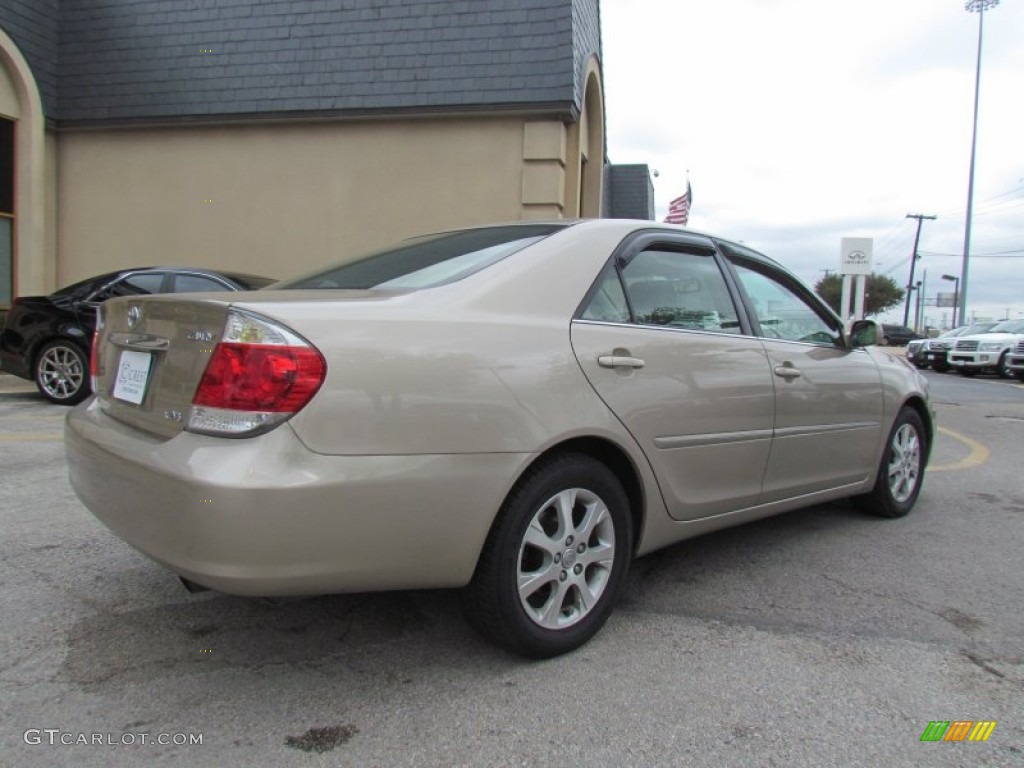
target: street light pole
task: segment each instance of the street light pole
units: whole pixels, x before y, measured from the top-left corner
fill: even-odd
[[[997,6],[1000,0],[966,0],[965,11],[979,13],[979,26],[977,52],[972,137],[970,157],[968,191],[964,243],[961,274],[960,322],[961,326],[966,322],[969,261],[973,207],[976,143],[979,102],[983,23],[985,10]]]
[[[941,279],[954,282],[954,299],[952,315],[952,327],[956,327],[959,325],[963,325],[962,318],[960,323],[957,323],[957,310],[959,303],[959,286],[960,280],[957,276],[945,274],[943,274]]]

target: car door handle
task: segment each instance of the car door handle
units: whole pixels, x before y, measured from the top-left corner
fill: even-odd
[[[615,355],[603,355],[598,357],[598,363],[601,367],[610,368],[617,368],[621,367],[634,368],[641,368],[645,366],[645,361],[634,357]]]
[[[794,379],[800,377],[802,374],[800,370],[796,368],[790,363],[788,363],[774,367],[774,374],[788,380]]]

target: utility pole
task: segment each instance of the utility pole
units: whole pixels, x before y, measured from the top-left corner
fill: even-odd
[[[936,215],[907,214],[905,218],[912,218],[917,220],[917,226],[912,256],[909,280],[907,286],[905,308],[903,323],[904,327],[908,325],[909,315],[911,300],[911,293],[914,288],[914,276],[916,261],[920,258],[918,254],[918,247],[922,223],[923,220],[936,220]]]

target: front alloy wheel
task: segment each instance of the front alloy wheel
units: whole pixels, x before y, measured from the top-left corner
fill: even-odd
[[[881,461],[875,486],[870,493],[853,498],[855,502],[864,512],[883,517],[895,518],[904,516],[912,509],[920,492],[928,453],[927,437],[921,417],[913,408],[903,407],[892,428],[886,449]]]
[[[632,556],[632,529],[628,500],[619,480],[606,466],[588,455],[564,454],[543,459],[522,477],[506,500],[489,535],[470,585],[465,589],[463,602],[468,621],[486,638],[526,657],[547,658],[571,651],[589,640],[606,621],[622,588]]]
[[[41,394],[52,402],[64,405],[74,405],[89,395],[89,385],[87,377],[87,362],[84,353],[72,342],[59,340],[47,343],[37,357],[35,368],[35,382]]]
[[[1006,379],[1012,379],[1014,376],[1014,370],[1009,367],[1009,352],[1004,352],[1000,358],[997,369],[999,376]]]

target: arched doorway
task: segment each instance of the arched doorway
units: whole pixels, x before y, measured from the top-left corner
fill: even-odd
[[[44,186],[45,129],[42,104],[37,85],[25,59],[12,39],[0,28],[0,308],[7,307],[15,296],[31,292],[41,292],[47,287],[43,225],[45,201]]]
[[[575,150],[575,173],[566,173],[570,188],[565,196],[570,203],[570,215],[585,218],[600,217],[602,210],[603,176],[605,161],[605,119],[600,66],[596,56],[591,56],[587,63],[582,86],[583,100],[580,117],[571,145]]]

